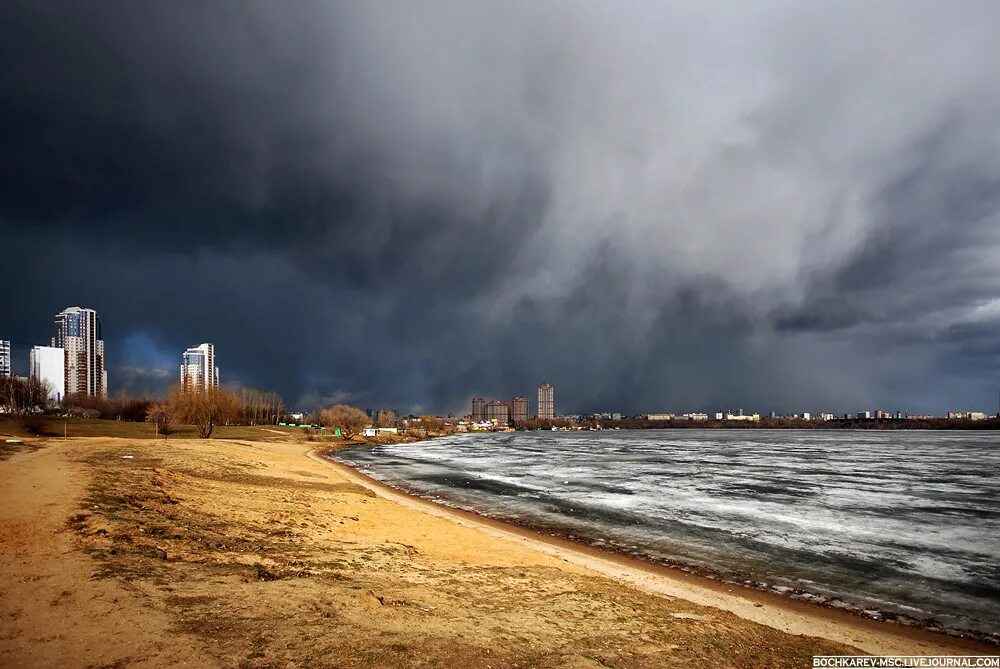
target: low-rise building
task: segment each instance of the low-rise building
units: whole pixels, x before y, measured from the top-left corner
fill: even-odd
[[[982,420],[987,418],[986,414],[982,412],[968,411],[947,411],[947,419]]]
[[[674,418],[674,414],[670,413],[655,413],[653,414],[647,414],[646,419],[652,421],[660,421],[671,420]]]

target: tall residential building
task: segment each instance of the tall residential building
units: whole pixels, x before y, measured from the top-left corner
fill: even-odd
[[[474,421],[484,421],[486,418],[486,414],[485,410],[486,402],[484,398],[477,396],[472,399],[472,411],[471,416]]]
[[[10,341],[4,340],[0,340],[0,377],[8,377],[12,376],[11,357],[11,350]]]
[[[29,377],[48,383],[50,391],[49,398],[57,402],[61,401],[65,395],[66,371],[66,352],[64,348],[44,346],[34,346],[29,353]]]
[[[75,393],[103,397],[107,397],[107,375],[105,361],[105,353],[101,321],[93,309],[77,307],[69,307],[55,316],[55,332],[51,343],[53,347],[65,349],[65,394]]]
[[[183,390],[206,390],[219,387],[219,370],[216,364],[214,345],[209,343],[204,343],[195,347],[189,348],[184,352],[180,369],[181,386]]]
[[[555,415],[554,406],[554,386],[550,383],[543,383],[537,387],[537,417],[544,419],[554,419]]]
[[[518,396],[511,399],[509,404],[510,406],[510,415],[511,421],[515,424],[517,424],[528,420],[529,408],[529,402],[527,398]]]
[[[510,408],[507,402],[495,399],[485,403],[485,420],[490,421],[495,421],[499,425],[507,425],[510,421]]]

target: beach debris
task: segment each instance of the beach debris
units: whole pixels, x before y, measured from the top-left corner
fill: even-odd
[[[134,456],[130,454],[127,454],[122,456],[122,459],[134,459]]]
[[[680,619],[701,620],[706,620],[710,617],[704,615],[682,612],[675,612],[670,614],[672,617]]]

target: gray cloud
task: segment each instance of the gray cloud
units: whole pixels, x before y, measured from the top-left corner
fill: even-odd
[[[213,339],[230,382],[278,388],[292,404],[345,400],[417,410],[462,410],[471,394],[528,394],[541,379],[554,380],[562,409],[699,409],[743,405],[761,409],[856,410],[860,403],[938,411],[950,404],[992,408],[1000,301],[1000,157],[998,9],[994,3],[772,3],[745,5],[432,2],[391,7],[371,3],[215,4],[100,3],[49,5],[13,2],[0,7],[0,52],[8,66],[0,76],[0,219],[10,259],[0,271],[7,294],[0,327],[20,341],[44,338],[53,312],[72,302],[100,308],[108,331],[113,386],[148,387],[169,362],[186,345]],[[137,332],[154,343],[136,346]]]

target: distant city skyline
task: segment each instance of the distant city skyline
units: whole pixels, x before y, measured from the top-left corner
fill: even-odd
[[[482,396],[477,395],[471,399],[471,410],[468,414],[473,421],[486,422],[491,421],[501,425],[517,424],[531,419],[530,404],[528,398],[523,396],[515,396],[508,400],[502,400],[494,398],[489,400]]]
[[[11,374],[37,375],[50,381],[55,399],[71,391],[66,389],[87,384],[100,368],[100,392],[108,393],[107,375],[103,340],[96,337],[104,330],[102,321],[93,308],[70,307],[56,314],[54,335],[50,339],[50,344],[57,341],[70,342],[74,348],[77,364],[73,370],[67,353],[63,384],[52,381],[60,374],[49,346],[39,346],[13,340],[0,340],[0,368],[9,358]],[[988,401],[976,403],[952,401],[933,407],[901,408],[888,403],[871,402],[870,408],[854,412],[850,409],[866,402],[846,402],[842,405],[799,403],[777,409],[754,405],[753,411],[763,416],[794,417],[827,415],[838,418],[885,414],[887,418],[960,415],[991,416],[1000,411],[1000,401],[995,393],[992,407]],[[620,415],[624,416],[671,415],[715,415],[719,406],[735,406],[735,403],[697,404],[693,402],[665,402],[639,404],[626,398],[621,401],[571,407],[552,416]],[[203,370],[206,358],[212,360],[211,388],[220,384],[213,343],[187,348],[182,357],[180,382],[184,384],[185,361],[209,352],[205,358],[199,358]],[[548,384],[540,384],[536,390],[535,412],[525,397],[515,395],[512,399],[502,400],[512,422],[515,415],[524,415],[521,403],[528,404],[528,417],[543,415],[537,408],[545,405],[543,388]],[[179,377],[165,369],[158,373],[159,384],[139,389],[138,394],[164,394]],[[468,415],[468,403],[463,410],[461,405],[432,410],[421,404],[409,405],[402,415],[432,412],[442,415]],[[69,340],[66,332],[93,332],[94,363],[88,368],[85,341],[90,336]],[[18,352],[26,353],[26,365],[18,366]],[[237,382],[234,387],[250,387],[253,383]],[[295,404],[293,399],[292,404],[306,410],[313,408],[307,404]],[[144,337],[139,340],[141,344],[148,344],[154,338]],[[202,372],[197,372],[198,383],[204,386]],[[485,417],[485,398],[479,397],[483,404],[481,415]],[[135,388],[125,386],[122,390],[136,392]],[[493,413],[498,416],[499,406],[494,406]]]

